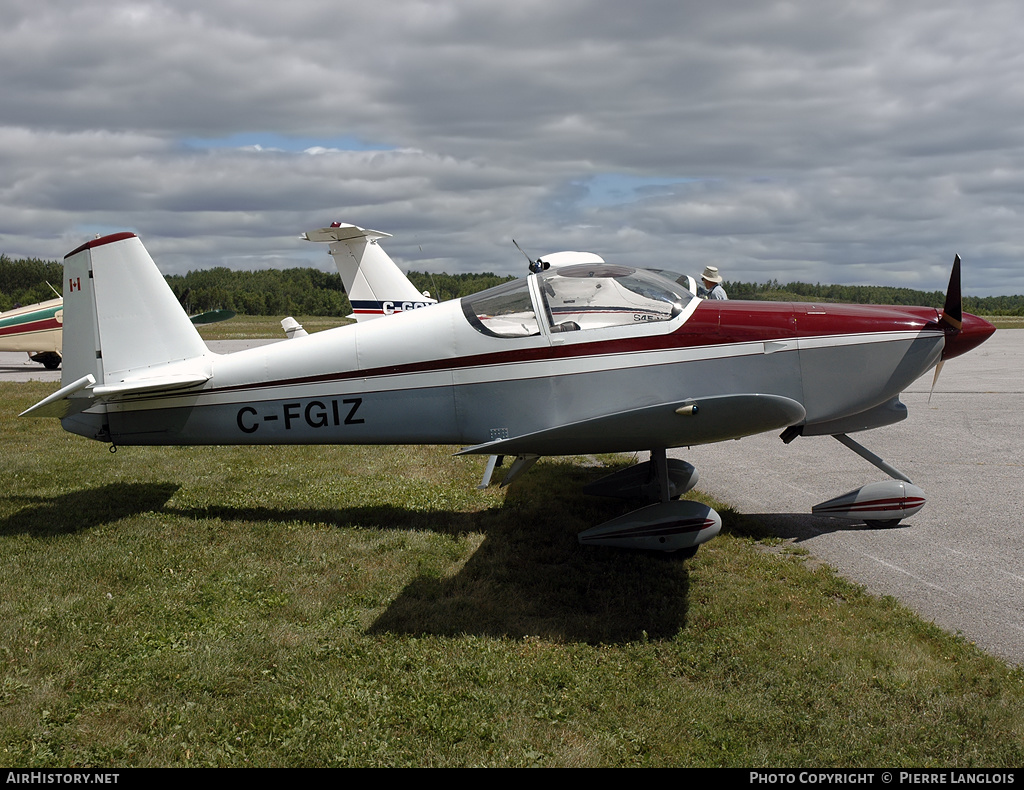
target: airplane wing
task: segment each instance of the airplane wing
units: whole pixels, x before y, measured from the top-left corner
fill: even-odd
[[[215,323],[231,319],[237,314],[233,311],[224,309],[217,309],[204,312],[196,315],[190,316],[190,319],[193,324],[200,325]]]
[[[765,394],[737,394],[680,400],[601,416],[514,437],[499,439],[463,449],[457,454],[512,455],[518,454],[567,455],[645,450],[653,447],[677,447],[703,444],[738,438],[787,427],[803,420],[806,415],[804,407],[796,401],[782,396]]]

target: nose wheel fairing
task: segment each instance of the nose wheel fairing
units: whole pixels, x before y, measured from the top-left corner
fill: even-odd
[[[812,514],[862,520],[869,526],[893,526],[903,519],[912,516],[922,509],[926,501],[923,491],[913,484],[899,480],[891,480],[866,485],[837,497],[813,506]]]
[[[909,477],[845,434],[834,434],[833,438],[894,479],[863,486],[811,507],[813,514],[864,521],[869,527],[894,527],[901,519],[916,515],[926,504],[924,492],[911,481]]]

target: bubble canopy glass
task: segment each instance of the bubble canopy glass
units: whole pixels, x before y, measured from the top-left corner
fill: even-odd
[[[552,332],[576,331],[670,320],[681,313],[686,304],[696,297],[683,286],[655,272],[621,265],[587,263],[550,269],[525,279],[509,282],[462,299],[463,310],[470,323],[481,333],[497,337],[522,337],[541,334],[542,329],[537,315],[545,316],[545,326]],[[536,296],[529,286],[530,278],[537,281]]]

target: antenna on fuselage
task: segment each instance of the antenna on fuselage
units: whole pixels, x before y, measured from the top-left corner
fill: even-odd
[[[513,243],[518,250],[527,258],[529,269],[531,273],[538,273],[549,268],[549,264],[538,259],[535,261],[522,249],[514,239],[512,239]]]

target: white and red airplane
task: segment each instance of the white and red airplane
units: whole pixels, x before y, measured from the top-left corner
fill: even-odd
[[[330,243],[329,251],[340,273],[344,290],[349,296],[354,312],[348,317],[362,321],[403,312],[438,303],[427,293],[420,293],[376,241],[382,238],[390,238],[390,234],[335,222],[330,227],[304,233],[301,238],[308,241]]]
[[[704,504],[676,499],[697,481],[693,466],[666,456],[666,449],[716,442],[778,429],[787,443],[798,436],[833,435],[895,479],[863,487],[814,508],[815,512],[884,524],[914,515],[924,504],[923,493],[903,475],[848,437],[849,433],[892,424],[907,416],[899,395],[908,385],[937,364],[975,348],[995,331],[981,318],[961,313],[959,259],[954,262],[945,309],[701,300],[671,277],[581,253],[584,262],[552,267],[470,296],[266,345],[223,355],[209,351],[137,236],[123,232],[87,242],[64,258],[64,323],[67,328],[61,388],[23,414],[58,417],[69,432],[116,445],[258,444],[462,444],[461,453],[490,455],[485,484],[499,455],[517,457],[502,484],[508,484],[541,456],[649,450],[652,460],[615,473],[588,487],[589,492],[652,501],[645,507],[579,534],[583,543],[691,553],[721,530],[720,516]],[[376,232],[339,226],[311,234],[344,246],[334,235],[353,233],[357,245],[379,249]]]
[[[60,367],[62,359],[63,327],[63,299],[59,296],[54,299],[0,313],[0,351],[26,352],[31,360],[39,363],[49,370],[55,370]],[[226,310],[212,310],[190,317],[191,321],[196,324],[214,323],[231,318],[236,313]]]
[[[61,364],[62,324],[63,315],[62,300],[60,297],[40,303],[16,308],[0,314],[0,351],[23,351],[28,353],[31,359],[44,365],[47,369],[56,370]]]

